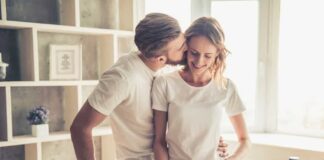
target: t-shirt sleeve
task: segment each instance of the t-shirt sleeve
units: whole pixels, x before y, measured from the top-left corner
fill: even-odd
[[[227,99],[227,104],[225,108],[225,110],[228,116],[233,116],[238,114],[241,113],[246,110],[246,109],[237,91],[237,89],[233,82],[230,80],[228,80],[228,84],[227,88],[228,90]]]
[[[121,74],[115,71],[106,71],[102,76],[99,81],[99,83],[94,90],[90,95],[88,99],[89,104],[96,110],[101,113],[105,115],[109,115],[121,102],[127,98],[129,90],[129,83],[125,77],[121,76]]]
[[[166,80],[161,76],[160,76],[156,78],[155,79],[153,83],[152,92],[151,94],[152,98],[152,108],[156,110],[163,111],[168,111],[168,106],[167,93],[167,89]]]

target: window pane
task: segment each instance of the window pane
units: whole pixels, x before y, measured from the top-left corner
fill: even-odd
[[[245,115],[246,120],[249,127],[251,127],[254,125],[255,113],[255,104],[257,72],[257,60],[258,38],[258,1],[213,1],[212,4],[211,14],[219,21],[225,33],[226,43],[226,47],[230,50],[231,54],[229,54],[227,61],[226,76],[233,80],[237,87],[239,93],[243,101],[247,108]],[[226,122],[225,127],[231,126],[228,122],[228,118],[224,116]],[[240,17],[240,20],[237,18]]]
[[[158,12],[167,14],[171,16],[172,16],[178,20],[181,27],[183,31],[189,27],[191,20],[191,0],[146,0],[145,3],[145,14],[153,12]]]
[[[324,27],[324,22],[321,17],[324,13],[322,0],[281,0],[280,34],[279,49],[279,66],[278,74],[279,78],[278,91],[278,106],[279,104],[278,127],[279,131],[297,134],[312,135],[319,135],[324,133],[324,78],[323,71],[324,65],[323,60],[324,56],[322,48],[323,47]]]

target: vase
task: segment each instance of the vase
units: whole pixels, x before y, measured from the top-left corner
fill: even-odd
[[[49,128],[48,124],[40,124],[36,125],[32,125],[32,135],[36,137],[45,137],[49,135]]]

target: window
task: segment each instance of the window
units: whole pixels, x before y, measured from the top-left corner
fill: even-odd
[[[146,0],[146,13],[153,12],[163,12],[177,18],[184,30],[191,24],[191,12],[196,16],[201,16],[205,14],[209,14],[217,19],[225,31],[226,43],[227,48],[231,51],[227,61],[226,75],[232,79],[238,88],[239,93],[247,108],[246,117],[247,124],[250,130],[258,131],[275,132],[304,135],[323,137],[324,133],[324,78],[323,73],[324,64],[322,61],[323,54],[321,50],[321,40],[324,36],[324,21],[322,21],[320,15],[324,15],[323,5],[320,0],[267,0],[263,1],[257,0],[203,0],[198,2],[203,4],[198,7],[191,6],[190,0],[182,0],[178,1],[166,0]],[[226,130],[232,128],[226,116],[224,116],[225,126]],[[186,9],[179,12],[178,6],[184,7]]]
[[[231,54],[228,55],[226,70],[226,76],[233,80],[243,101],[247,108],[245,115],[245,117],[247,124],[250,128],[254,126],[255,117],[256,89],[257,71],[258,29],[258,1],[246,1],[242,0],[238,1],[220,1],[211,1],[211,16],[217,19],[223,28],[225,35],[225,39],[226,47],[230,50]],[[224,116],[225,128],[231,128],[227,116]]]
[[[278,82],[278,131],[288,133],[317,136],[324,136],[324,79],[323,70],[324,66],[323,59],[324,55],[322,50],[324,33],[324,21],[320,19],[320,15],[324,15],[323,4],[321,0],[281,0],[280,27],[279,43]]]

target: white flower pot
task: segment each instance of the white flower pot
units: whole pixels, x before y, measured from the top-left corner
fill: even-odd
[[[41,124],[37,125],[32,125],[32,135],[36,137],[45,137],[49,135],[49,128],[48,124]]]

